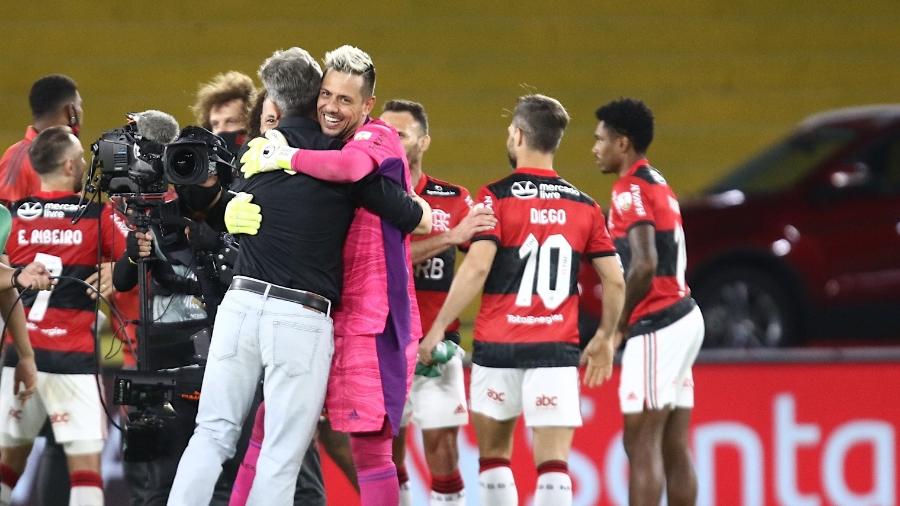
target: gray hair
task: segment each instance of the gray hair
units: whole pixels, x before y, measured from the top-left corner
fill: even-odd
[[[319,65],[306,50],[298,47],[293,47],[286,50],[275,51],[259,68],[258,74],[267,92],[268,96],[285,115],[310,115],[314,113],[322,79],[322,71]]]
[[[376,79],[375,67],[371,58],[367,53],[356,47],[348,45],[344,45],[336,49],[326,53],[324,61],[325,67],[325,71],[334,70],[339,72],[363,76],[363,95],[367,98],[374,95]]]

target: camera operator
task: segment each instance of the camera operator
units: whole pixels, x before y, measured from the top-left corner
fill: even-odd
[[[169,115],[155,110],[133,115],[138,136],[153,142],[141,145],[140,150],[157,155],[152,164],[133,163],[128,176],[144,185],[153,183],[157,177],[174,184],[176,199],[150,206],[150,229],[132,231],[128,237],[126,254],[117,262],[114,270],[113,283],[120,290],[132,289],[138,282],[138,260],[143,257],[148,265],[151,314],[147,339],[151,356],[140,359],[148,361],[152,369],[168,369],[195,364],[208,345],[208,338],[216,310],[229,280],[227,259],[234,246],[229,247],[221,232],[224,228],[223,213],[230,195],[225,189],[231,181],[231,155],[225,148],[224,142],[203,129],[188,126],[178,136],[178,123]],[[129,415],[129,427],[126,431],[126,447],[125,472],[134,505],[164,504],[182,452],[193,430],[197,406],[196,397],[175,395],[170,402],[171,411],[156,414],[157,406],[140,406]],[[160,415],[165,422],[161,430],[148,432],[152,440],[141,440],[140,418],[147,413]],[[209,164],[203,164],[191,145],[212,154]],[[225,478],[219,487],[227,497],[232,483]],[[185,148],[169,157],[163,154],[179,148]]]

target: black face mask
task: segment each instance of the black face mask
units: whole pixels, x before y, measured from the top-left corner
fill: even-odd
[[[176,192],[186,208],[194,212],[201,212],[205,211],[213,204],[222,188],[218,183],[210,187],[205,187],[194,185],[176,187]]]
[[[216,134],[224,140],[229,151],[236,156],[244,142],[246,141],[246,132],[242,130],[238,131],[232,132],[224,132]]]

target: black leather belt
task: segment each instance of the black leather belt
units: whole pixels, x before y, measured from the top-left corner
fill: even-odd
[[[330,300],[315,293],[299,290],[286,288],[281,286],[245,277],[234,277],[230,285],[229,289],[247,291],[300,304],[308,308],[324,314],[329,315],[331,304]]]

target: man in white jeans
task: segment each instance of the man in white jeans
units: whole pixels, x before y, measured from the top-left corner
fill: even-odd
[[[333,349],[332,328],[328,300],[313,294],[266,283],[250,278],[236,277],[219,308],[204,378],[195,434],[182,458],[168,504],[207,504],[220,472],[208,472],[214,462],[223,462],[232,456],[244,420],[250,407],[260,377],[264,375],[264,391],[267,402],[266,451],[260,456],[258,480],[262,492],[285,498],[271,504],[292,503],[303,452],[311,439],[324,401],[325,390]],[[299,301],[321,303],[322,312]]]

